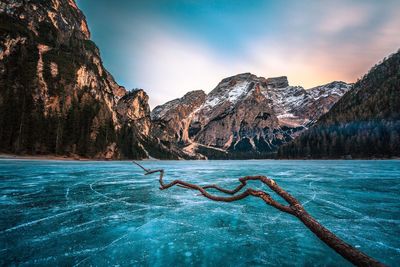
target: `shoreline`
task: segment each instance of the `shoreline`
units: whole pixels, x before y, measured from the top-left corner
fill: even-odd
[[[57,161],[69,161],[78,162],[83,161],[81,162],[91,161],[102,162],[102,161],[106,162],[119,161],[131,161],[134,159],[109,159],[89,158],[83,157],[76,155],[72,156],[68,156],[46,155],[20,155],[16,154],[0,153],[0,160],[36,160]],[[149,161],[153,160],[158,161],[158,159],[150,158],[152,159],[137,159],[134,161]]]
[[[44,160],[65,161],[106,161],[108,160],[104,160],[85,158],[77,156],[67,156],[47,155],[20,155],[14,154],[0,153],[0,159],[14,159],[19,160],[17,159],[24,160],[22,159],[29,160]]]
[[[0,153],[0,160],[4,159],[19,160],[36,160],[59,161],[77,161],[75,162],[84,161],[103,161],[107,162],[116,161],[131,161],[134,159],[98,159],[81,157],[76,155],[72,156],[43,155],[20,155],[14,154]],[[391,158],[361,158],[345,159],[341,158],[335,159],[309,159],[311,158],[303,159],[223,159],[226,160],[274,160],[280,161],[284,160],[291,161],[295,161],[302,160],[300,161],[315,160],[341,160],[345,161],[360,160],[366,160],[370,161],[379,160],[400,160],[400,157],[395,157]],[[159,159],[152,158],[150,159],[135,159],[138,161],[150,161],[154,160],[158,161]],[[167,160],[170,161],[193,161],[191,160]],[[203,160],[193,160],[196,161],[205,161]],[[217,160],[222,160],[220,159],[214,159]]]

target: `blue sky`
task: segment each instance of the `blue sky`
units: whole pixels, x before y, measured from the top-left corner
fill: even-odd
[[[309,88],[336,80],[353,82],[384,57],[400,48],[400,0],[370,1],[366,0],[310,1],[284,0],[280,1],[256,0],[202,0],[77,0],[78,5],[86,16],[93,40],[99,46],[105,66],[113,75],[117,82],[128,89],[143,88],[149,94],[151,107],[183,95],[186,91],[202,89],[209,93],[223,77],[245,72],[251,72],[259,76],[268,77],[287,75],[291,85],[299,85]]]

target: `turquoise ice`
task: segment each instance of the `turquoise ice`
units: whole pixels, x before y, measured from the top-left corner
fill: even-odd
[[[295,218],[267,206],[258,199],[250,198],[232,203],[213,202],[202,197],[196,192],[177,187],[160,192],[156,174],[144,177],[141,170],[129,162],[83,162],[16,160],[0,160],[0,265],[13,265],[30,266],[34,265],[121,266],[225,266],[296,265],[301,266],[350,265],[318,239]],[[167,181],[177,178],[200,184],[216,183],[229,188],[235,187],[239,176],[260,174],[270,176],[304,204],[309,213],[340,237],[361,250],[389,265],[397,265],[400,261],[400,161],[289,161],[256,160],[252,161],[143,161],[143,165],[148,168],[165,168]],[[269,190],[258,182],[252,182],[250,186]]]

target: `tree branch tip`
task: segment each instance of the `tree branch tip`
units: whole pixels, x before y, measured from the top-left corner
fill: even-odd
[[[149,172],[151,170],[144,167],[140,164],[135,161],[132,161],[132,163],[138,166],[146,172]]]

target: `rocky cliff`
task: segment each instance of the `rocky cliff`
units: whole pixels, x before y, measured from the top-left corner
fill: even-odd
[[[150,135],[150,112],[148,104],[148,97],[144,91],[140,90],[129,92],[123,87],[118,85],[103,65],[98,48],[90,39],[90,33],[84,16],[73,0],[59,0],[43,1],[29,0],[25,1],[2,0],[0,6],[0,151],[12,153],[45,154],[76,155],[93,158],[146,158],[155,154],[162,158],[177,158],[166,146]]]
[[[286,77],[267,78],[259,77],[249,73],[244,73],[224,79],[206,97],[202,91],[196,91],[189,93],[181,99],[177,99],[155,108],[152,113],[152,120],[162,130],[155,133],[160,139],[172,142],[179,142],[185,152],[195,155],[201,154],[209,158],[246,158],[269,157],[283,144],[291,141],[329,109],[351,86],[343,82],[335,82],[307,90],[298,86],[290,86]],[[190,95],[195,96],[196,102],[188,101]]]
[[[188,92],[181,98],[170,101],[161,106],[155,107],[151,113],[151,117],[153,122],[153,133],[161,139],[171,142],[185,143],[189,142],[189,128],[192,120],[191,116],[197,108],[198,108],[203,104],[206,98],[205,92],[201,90]]]
[[[283,158],[365,158],[400,157],[400,52],[398,51],[374,67],[360,80],[355,83],[353,88],[348,92],[324,115],[320,118],[316,124],[292,142],[280,148],[278,157]]]

